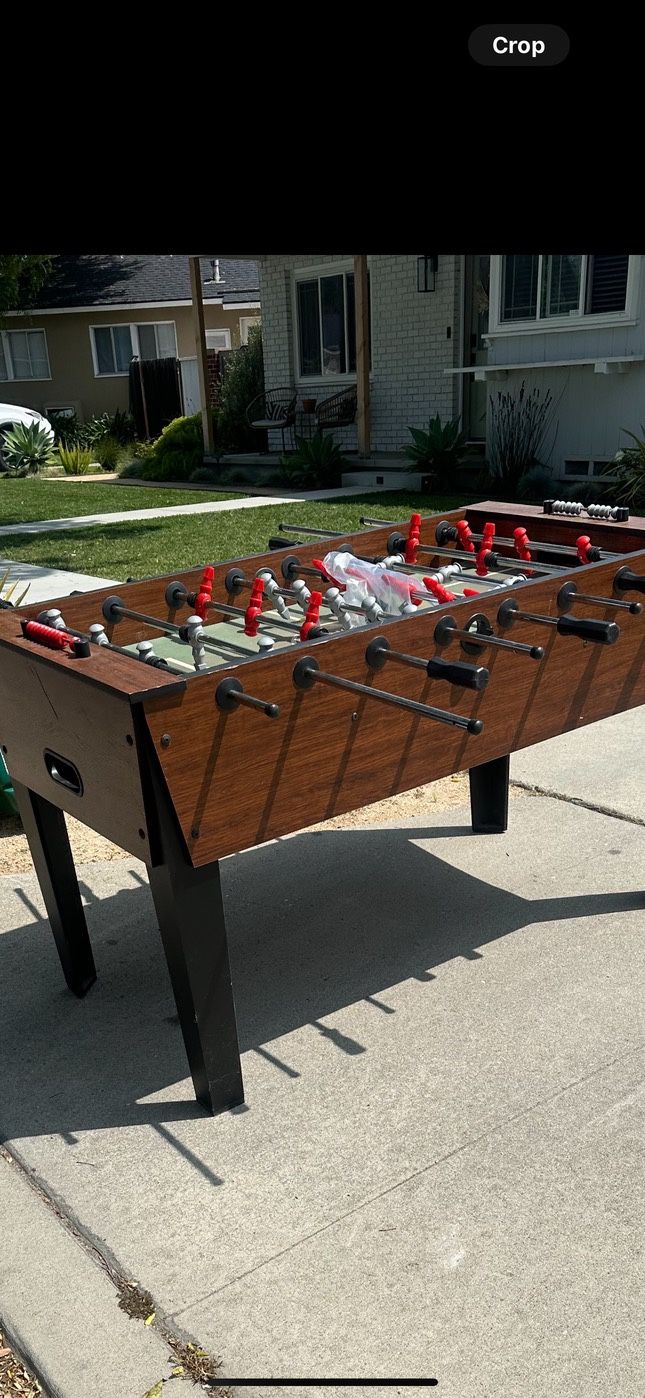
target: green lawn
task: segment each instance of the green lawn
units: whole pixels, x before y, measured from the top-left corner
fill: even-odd
[[[0,524],[5,525],[94,514],[189,504],[207,500],[221,500],[250,493],[248,489],[235,487],[234,492],[192,491],[160,487],[131,487],[99,482],[78,483],[62,481],[48,481],[28,478],[16,480],[0,476]]]
[[[6,558],[117,579],[148,576],[267,551],[268,536],[277,534],[281,520],[348,532],[360,528],[359,516],[364,513],[386,519],[406,521],[415,509],[427,515],[454,509],[464,502],[457,496],[416,495],[406,492],[385,492],[329,502],[305,502],[156,520],[124,522],[26,537],[22,535],[0,536],[0,554]],[[321,540],[321,550],[327,551],[334,545]],[[144,491],[135,491],[137,499]]]

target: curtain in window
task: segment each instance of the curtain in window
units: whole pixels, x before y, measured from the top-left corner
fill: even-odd
[[[154,324],[142,324],[137,326],[139,342],[139,352],[141,360],[153,360],[158,358]]]
[[[129,366],[132,356],[132,343],[129,325],[112,327],[115,363],[117,372],[124,373],[128,372]]]
[[[115,368],[111,332],[108,327],[94,328],[94,337],[97,367],[98,374],[109,374],[115,372]]]
[[[502,319],[506,321],[532,319],[536,317],[537,303],[538,255],[511,255],[503,257]]]
[[[571,311],[578,311],[580,303],[580,286],[582,259],[581,255],[549,255],[543,257],[541,307],[541,315],[545,317],[566,315]]]
[[[297,282],[297,301],[300,372],[302,376],[321,376],[320,328],[317,280]]]
[[[339,275],[320,278],[320,288],[323,357],[322,370],[323,376],[333,376],[346,373],[345,317],[344,296],[344,276]]]
[[[177,353],[175,333],[175,328],[173,323],[159,323],[156,327],[157,335],[158,357],[163,358],[175,358]]]
[[[31,366],[26,332],[11,332],[8,336],[9,345],[12,361],[14,378],[19,379],[27,379],[32,377]]]

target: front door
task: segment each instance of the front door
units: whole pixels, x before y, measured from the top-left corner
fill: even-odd
[[[489,356],[483,337],[488,332],[489,317],[490,255],[471,255],[466,257],[465,270],[465,320],[464,333],[465,363],[467,367],[485,365]],[[469,439],[474,442],[485,441],[486,433],[487,385],[484,381],[476,381],[473,373],[464,374],[464,398],[463,423]]]

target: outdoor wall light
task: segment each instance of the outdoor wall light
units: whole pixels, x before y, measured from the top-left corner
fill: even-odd
[[[436,277],[438,266],[438,254],[419,256],[417,259],[417,288],[418,292],[427,292],[434,291],[436,286]]]

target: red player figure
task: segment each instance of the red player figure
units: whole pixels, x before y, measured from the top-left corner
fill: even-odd
[[[423,582],[427,589],[433,594],[437,601],[441,604],[456,600],[456,595],[435,579],[430,577],[424,577]]]
[[[591,548],[591,541],[589,536],[580,536],[576,541],[577,552],[580,563],[585,564],[589,562],[589,551]]]
[[[462,551],[475,553],[475,545],[472,539],[472,532],[468,523],[465,519],[457,522],[456,526],[459,545]]]
[[[244,629],[245,634],[253,637],[258,634],[259,626],[259,620],[262,614],[262,603],[264,591],[264,582],[262,578],[255,578],[252,585],[251,595],[250,600],[245,612]]]
[[[518,557],[523,561],[531,561],[531,554],[529,546],[529,540],[526,529],[522,527],[518,527],[513,532],[515,551]]]
[[[319,626],[319,615],[322,602],[322,593],[318,591],[312,591],[308,603],[305,619],[300,629],[300,640],[305,642],[312,628]]]
[[[194,607],[195,612],[204,622],[207,618],[207,614],[212,600],[212,590],[215,571],[211,565],[207,565],[204,569]]]
[[[410,524],[408,536],[406,543],[404,557],[406,564],[416,564],[417,560],[417,551],[420,540],[421,528],[421,515],[418,513],[413,513],[410,520]]]

